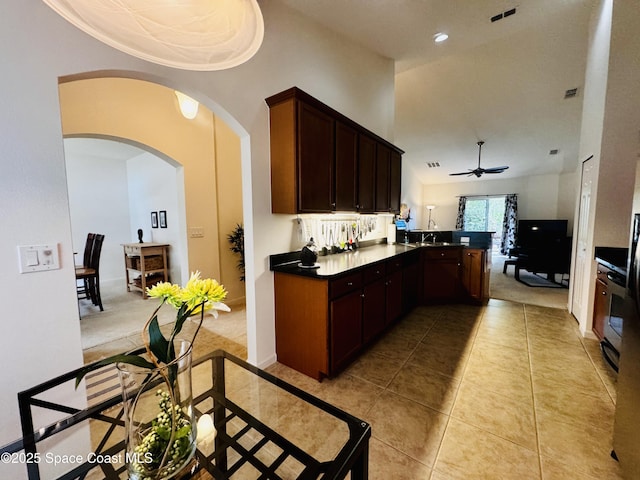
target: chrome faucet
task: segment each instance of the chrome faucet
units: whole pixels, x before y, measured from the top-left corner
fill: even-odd
[[[425,235],[423,232],[421,238],[421,243],[425,243],[425,241],[431,237],[431,243],[435,243],[436,241],[437,236],[436,233],[430,233]]]

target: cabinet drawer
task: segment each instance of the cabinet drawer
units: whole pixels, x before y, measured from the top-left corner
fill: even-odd
[[[364,279],[364,284],[368,284],[373,282],[381,278],[384,278],[386,274],[386,265],[383,263],[379,263],[368,267],[364,269],[363,273]]]
[[[426,260],[444,260],[459,261],[461,252],[461,248],[457,247],[452,248],[450,247],[439,248],[435,247],[429,247],[424,249],[423,253]]]
[[[139,246],[125,245],[124,248],[124,253],[129,256],[140,256],[141,252],[141,248]]]
[[[330,286],[329,290],[330,294],[330,298],[336,298],[350,292],[362,287],[362,272],[357,272],[334,280],[330,282]]]

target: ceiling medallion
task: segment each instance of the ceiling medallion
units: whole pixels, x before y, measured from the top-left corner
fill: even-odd
[[[242,64],[251,58],[259,50],[264,34],[263,16],[256,0],[44,0],[42,1],[68,21],[88,34],[112,47],[131,55],[158,64],[186,70],[209,71],[226,69]]]

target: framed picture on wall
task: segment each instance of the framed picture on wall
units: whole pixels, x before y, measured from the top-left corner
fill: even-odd
[[[167,228],[167,224],[166,211],[159,211],[159,222],[160,228]]]
[[[154,211],[155,212],[151,212],[151,227],[154,228],[158,228],[158,213]]]

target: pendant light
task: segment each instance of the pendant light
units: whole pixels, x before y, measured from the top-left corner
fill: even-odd
[[[154,63],[186,70],[208,71],[227,69],[244,63],[256,53],[262,42],[264,34],[263,18],[257,0],[42,0],[51,8],[72,24],[97,39],[123,52]]]

